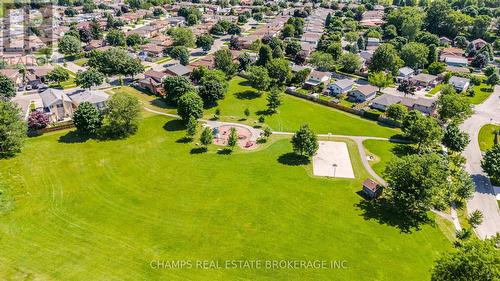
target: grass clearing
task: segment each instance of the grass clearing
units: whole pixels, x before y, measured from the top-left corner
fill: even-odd
[[[412,146],[405,144],[400,144],[388,141],[378,140],[365,140],[363,143],[368,156],[369,155],[375,156],[373,161],[369,161],[370,165],[373,169],[379,176],[383,176],[383,173],[387,164],[394,158],[399,156],[400,157],[408,154]]]
[[[37,279],[88,280],[353,280],[423,280],[430,278],[430,268],[440,252],[450,250],[451,246],[436,225],[424,225],[421,230],[402,234],[398,228],[365,217],[358,205],[363,200],[357,194],[366,175],[354,142],[346,140],[355,169],[355,179],[334,179],[311,177],[311,165],[293,166],[286,156],[292,150],[288,139],[273,139],[266,148],[255,152],[236,151],[233,155],[219,155],[212,146],[207,154],[190,154],[195,145],[177,142],[184,135],[179,121],[156,115],[143,118],[137,135],[124,140],[110,141],[82,140],[65,131],[29,139],[22,153],[14,158],[0,161],[0,176],[8,186],[17,191],[14,209],[2,217],[0,247],[2,251],[0,269],[9,278],[21,275]],[[247,259],[268,259],[347,260],[348,269],[305,270],[289,269],[276,270],[254,269],[151,269],[151,260],[178,260],[201,260]]]
[[[400,132],[400,130],[380,125],[376,122],[372,121],[338,110],[299,98],[283,94],[283,105],[278,109],[278,113],[271,115],[267,115],[267,102],[265,93],[260,94],[251,87],[244,78],[236,77],[230,80],[228,92],[224,100],[220,101],[218,106],[209,109],[205,111],[205,118],[212,118],[217,107],[221,110],[221,120],[234,122],[239,121],[255,126],[260,115],[264,115],[266,124],[276,131],[286,131],[291,132],[295,131],[303,124],[309,124],[312,129],[317,133],[325,134],[329,133],[343,135],[375,136],[384,137],[390,137]],[[247,108],[251,111],[250,115],[247,120],[243,111]]]
[[[489,86],[488,86],[484,83],[479,84],[481,85],[475,85],[474,88],[475,95],[473,97],[467,96],[466,96],[469,100],[471,104],[480,104],[486,100],[491,94],[494,90]]]
[[[478,138],[480,149],[483,152],[493,147],[495,143],[495,132],[499,132],[500,130],[500,125],[490,124],[488,124],[480,128]]]

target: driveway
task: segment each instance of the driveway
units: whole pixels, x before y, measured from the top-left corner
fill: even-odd
[[[493,94],[483,103],[474,107],[474,114],[461,125],[461,129],[469,134],[470,138],[470,142],[463,152],[463,156],[467,159],[466,170],[471,176],[476,186],[476,190],[472,197],[467,204],[469,215],[475,210],[479,210],[483,213],[484,219],[483,223],[475,229],[479,237],[484,238],[492,236],[500,232],[500,213],[495,195],[490,180],[484,173],[481,167],[481,163],[482,155],[479,147],[478,136],[480,128],[486,124],[493,123],[500,123],[500,86],[496,86]]]

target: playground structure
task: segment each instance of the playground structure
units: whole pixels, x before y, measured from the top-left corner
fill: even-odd
[[[242,126],[236,125],[222,125],[213,128],[214,136],[214,144],[219,145],[225,146],[228,144],[228,140],[230,133],[230,128],[235,128],[238,138],[237,145],[244,149],[256,149],[257,145],[256,139],[248,128]]]

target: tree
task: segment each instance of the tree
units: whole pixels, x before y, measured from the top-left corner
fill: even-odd
[[[401,32],[402,36],[406,37],[408,40],[413,41],[420,30],[422,23],[421,19],[418,17],[412,17],[410,18],[406,18],[403,22],[401,28]]]
[[[438,61],[431,63],[428,68],[429,73],[433,75],[437,75],[445,71],[446,69],[446,64],[441,62],[436,62]]]
[[[483,221],[483,215],[481,211],[477,210],[474,210],[470,216],[469,216],[468,220],[470,225],[475,228],[480,225]]]
[[[134,47],[143,44],[145,40],[144,39],[142,36],[136,33],[135,33],[128,35],[126,38],[126,45],[132,47]]]
[[[126,46],[126,38],[124,32],[120,30],[116,29],[111,29],[106,36],[106,41],[109,45],[114,46]]]
[[[144,71],[144,67],[141,63],[140,59],[131,57],[126,51],[120,48],[111,48],[103,52],[95,50],[91,52],[89,60],[87,63],[88,66],[96,69],[100,72],[106,75],[129,75],[133,76]]]
[[[291,142],[293,147],[293,151],[297,154],[304,156],[311,157],[316,153],[319,148],[319,145],[316,134],[310,129],[307,124],[301,126],[299,130],[293,135]]]
[[[197,126],[197,121],[195,117],[191,115],[186,125],[186,137],[190,139],[192,139],[195,134],[196,134]]]
[[[51,81],[56,82],[59,86],[60,84],[60,83],[69,79],[70,78],[69,74],[64,68],[57,66],[54,69],[47,74],[47,79]]]
[[[259,92],[267,90],[269,88],[271,80],[268,74],[268,72],[266,68],[261,66],[250,66],[246,72],[246,73],[248,77],[248,81],[250,82],[251,86],[258,90]]]
[[[291,68],[289,64],[289,61],[285,59],[274,59],[267,65],[267,69],[270,77],[271,78],[279,85],[284,85],[291,77],[292,71],[291,73]]]
[[[79,38],[76,37],[71,35],[64,35],[59,41],[58,45],[60,53],[67,55],[74,55],[80,52],[81,50],[81,44]]]
[[[0,74],[0,101],[5,100],[7,100],[16,96],[16,91],[14,81],[2,74]]]
[[[183,95],[189,92],[195,92],[195,88],[187,78],[182,76],[166,76],[163,82],[164,88],[166,93],[165,98],[169,103],[177,104],[178,99]]]
[[[488,85],[493,88],[495,85],[499,84],[500,80],[500,77],[498,73],[494,73],[489,76],[488,77],[485,82]]]
[[[78,105],[78,106],[74,113],[73,118],[73,122],[78,132],[86,134],[95,134],[101,128],[102,124],[102,116],[100,112],[89,102],[85,101]]]
[[[343,71],[349,73],[353,73],[357,71],[361,68],[361,62],[360,57],[356,54],[348,52],[349,53],[344,53],[340,56],[339,63],[340,66]]]
[[[231,127],[229,132],[228,141],[228,146],[232,148],[231,149],[232,151],[237,143],[238,137],[236,129],[237,128]]]
[[[100,72],[94,68],[90,68],[84,71],[78,71],[76,76],[75,83],[79,86],[85,89],[91,89],[92,86],[97,86],[101,85],[104,81],[105,75]]]
[[[233,23],[234,24],[231,24],[227,30],[227,33],[231,35],[240,35],[241,33],[241,28],[237,25]]]
[[[262,45],[259,50],[259,57],[256,63],[258,65],[262,66],[266,66],[272,59],[272,49],[267,45]]]
[[[201,84],[199,88],[199,94],[203,101],[205,105],[210,106],[216,105],[218,100],[223,99],[228,88],[224,87],[223,82],[213,79],[202,79]]]
[[[281,93],[278,89],[274,88],[268,93],[267,100],[268,104],[267,105],[269,111],[274,113],[277,112],[277,108],[282,104],[282,97]]]
[[[439,155],[433,153],[421,155],[414,154],[397,158],[393,158],[386,166],[384,173],[390,195],[389,200],[393,205],[395,210],[408,221],[418,222],[427,217],[427,212],[433,204],[447,187],[448,182],[444,180],[449,175],[448,166],[445,160]]]
[[[392,44],[385,43],[380,45],[375,51],[372,58],[370,65],[370,69],[373,71],[386,71],[386,70],[390,71],[394,74],[400,67],[403,63],[397,52],[395,48]]]
[[[299,42],[294,40],[295,41],[289,41],[285,46],[285,51],[286,55],[292,58],[293,58],[302,50]]]
[[[471,239],[461,244],[451,252],[443,254],[436,262],[431,275],[431,281],[443,281],[454,280],[459,281],[478,280],[491,281],[500,279],[500,267],[499,269],[500,260],[496,243],[496,239],[487,240]]]
[[[103,31],[98,21],[94,18],[91,22],[90,25],[90,29],[92,36],[93,39],[97,40],[102,38],[102,33]]]
[[[304,69],[299,71],[294,74],[293,75],[291,81],[292,84],[295,85],[300,86],[305,82],[311,71],[311,69],[307,68]]]
[[[205,149],[207,149],[207,146],[211,144],[213,141],[213,132],[211,128],[207,127],[205,127],[201,134],[200,138],[200,142],[204,147],[205,145]]]
[[[488,63],[488,58],[487,54],[483,53],[477,53],[474,57],[471,62],[471,65],[478,68],[484,68]]]
[[[402,129],[406,137],[418,144],[418,149],[420,152],[421,148],[427,148],[437,144],[441,141],[443,134],[442,129],[434,118],[428,116],[424,116],[420,113],[414,110],[409,112],[404,119]]]
[[[321,71],[330,71],[334,69],[335,69],[335,62],[332,55],[331,54],[318,51],[316,51],[311,54],[309,59],[309,63],[317,68]],[[350,57],[346,58],[346,62],[348,61]]]
[[[495,73],[498,73],[498,68],[494,66],[491,65],[486,67],[483,70],[484,74],[488,77],[491,75]]]
[[[383,72],[376,72],[370,74],[368,79],[370,83],[371,84],[379,88],[379,92],[380,92],[382,88],[386,87],[392,84],[393,80],[392,75],[389,73],[387,74]]]
[[[405,45],[404,45],[401,51],[401,57],[405,63],[405,65],[414,68],[422,68],[427,65],[428,60],[427,60],[429,52],[428,47],[421,43],[411,42]]]
[[[177,112],[186,125],[191,117],[198,119],[203,116],[203,101],[199,95],[193,92],[190,92],[185,94],[180,97],[177,103]]]
[[[185,65],[189,64],[189,58],[190,54],[188,49],[184,46],[174,46],[169,49],[169,54],[172,58],[177,59],[179,60],[180,64]]]
[[[443,0],[432,1],[427,11],[427,14],[425,19],[425,23],[428,31],[435,34],[443,34],[445,30],[444,30],[448,16],[452,10],[451,6],[447,1]]]
[[[45,128],[49,123],[50,122],[49,117],[47,114],[41,111],[35,110],[29,114],[27,122],[29,130],[39,130]]]
[[[470,102],[465,96],[456,93],[444,94],[442,92],[437,101],[437,109],[440,119],[445,120],[449,120],[462,121],[468,117],[472,114],[472,110]]]
[[[16,153],[20,152],[26,135],[27,128],[26,124],[22,118],[22,115],[16,104],[8,101],[0,101],[0,158],[6,158],[14,156]]]
[[[429,64],[430,64],[434,63],[438,61],[438,53],[436,45],[432,44],[428,46],[429,50],[428,56],[427,59]]]
[[[393,120],[400,122],[403,120],[408,112],[408,110],[406,106],[402,104],[398,103],[399,104],[391,104],[388,108],[386,112],[387,113],[387,117]]]
[[[481,162],[481,166],[486,173],[494,182],[499,183],[500,181],[500,144],[495,144],[491,149],[487,150]]]
[[[245,71],[246,71],[248,67],[252,64],[252,60],[250,56],[247,52],[243,52],[245,53],[240,54],[239,59],[238,57],[239,65],[240,70]]]
[[[195,41],[196,43],[196,39],[193,33],[190,29],[186,28],[179,27],[177,28],[173,28],[168,31],[168,32],[172,39],[174,47],[175,46],[184,46],[187,48],[191,48],[196,46]]]
[[[230,76],[234,75],[237,70],[237,66],[233,63],[231,51],[227,49],[222,49],[217,51],[216,51],[214,55],[214,64],[216,68],[222,70],[226,75]]]
[[[248,107],[246,107],[244,111],[244,114],[246,118],[247,120],[250,115],[250,111]]]
[[[487,31],[490,26],[491,20],[491,18],[487,15],[480,15],[475,18],[474,18],[472,30],[472,35],[473,33],[474,38],[484,38]]]
[[[283,27],[282,32],[282,37],[285,38],[294,37],[295,33],[295,29],[294,25],[290,24],[287,24]]]
[[[204,34],[197,37],[196,44],[197,47],[202,48],[202,50],[206,52],[210,50],[214,42],[214,38],[210,35],[208,34]]]
[[[461,132],[457,125],[455,123],[451,123],[446,129],[442,140],[443,145],[444,145],[452,151],[457,152],[462,152],[470,141],[468,134],[465,132]]]
[[[403,93],[404,93],[405,97],[407,95],[414,95],[416,90],[414,83],[409,80],[403,80],[398,86],[397,90]]]
[[[114,95],[107,101],[107,114],[104,120],[104,134],[109,137],[118,138],[123,138],[135,133],[138,130],[141,107],[138,99],[130,94],[123,93]]]
[[[91,29],[83,28],[79,30],[79,37],[80,41],[87,43],[91,40],[92,40],[92,34],[90,30]]]

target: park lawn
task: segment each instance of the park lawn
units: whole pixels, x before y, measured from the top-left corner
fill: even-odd
[[[369,161],[370,165],[373,169],[379,176],[383,177],[383,173],[387,164],[393,159],[399,156],[403,156],[407,154],[411,148],[411,146],[407,144],[401,144],[388,141],[380,140],[373,140],[371,139],[362,141],[365,148],[367,155],[371,155],[375,157],[373,161]]]
[[[2,216],[0,247],[2,251],[0,269],[7,280],[19,276],[49,280],[427,280],[434,261],[441,252],[451,250],[451,245],[436,225],[423,225],[421,230],[405,233],[390,223],[390,214],[378,216],[361,207],[366,202],[357,194],[367,173],[361,167],[359,155],[353,142],[347,141],[356,174],[356,179],[332,179],[311,177],[311,165],[292,166],[288,156],[292,146],[287,139],[277,140],[267,148],[254,152],[236,152],[232,155],[216,154],[214,146],[205,154],[189,154],[196,145],[177,141],[185,134],[180,129],[179,121],[151,114],[144,118],[136,135],[124,140],[108,141],[81,140],[68,130],[28,139],[22,153],[14,158],[0,161],[0,177],[5,185],[13,189],[16,207]],[[168,261],[179,260],[200,260],[252,259],[309,260],[347,260],[348,269],[283,269],[277,270],[255,269],[151,269],[150,262],[156,260]]]
[[[314,131],[319,134],[325,134],[329,133],[341,135],[373,136],[384,137],[390,137],[399,133],[399,130],[379,125],[375,122],[338,110],[299,98],[283,94],[283,105],[279,107],[278,113],[271,115],[267,115],[267,102],[265,93],[260,94],[247,83],[246,79],[237,76],[229,82],[229,88],[224,100],[219,101],[219,105],[205,111],[205,118],[212,118],[217,107],[221,110],[221,120],[234,122],[238,121],[253,125],[257,124],[257,121],[260,115],[264,115],[266,124],[276,131],[284,131],[291,132],[295,131],[303,124],[309,124]],[[251,113],[247,121],[244,112],[245,108],[249,109]]]
[[[478,138],[480,149],[483,152],[493,147],[494,146],[495,136],[495,132],[497,132],[500,130],[500,126],[499,125],[491,124],[487,124],[480,129]]]

